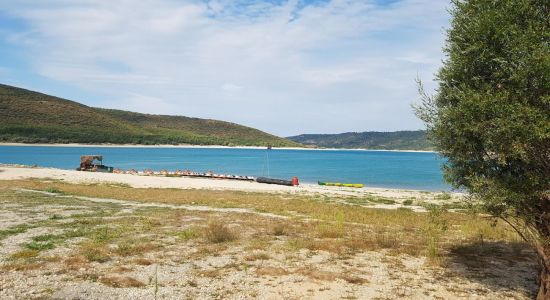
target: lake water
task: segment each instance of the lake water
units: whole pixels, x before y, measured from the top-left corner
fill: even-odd
[[[381,187],[437,191],[451,189],[443,181],[440,168],[442,161],[435,153],[430,153],[348,150],[301,150],[213,148],[132,148],[97,147],[0,146],[0,163],[34,165],[67,169],[75,169],[79,164],[80,155],[95,154],[104,156],[104,164],[115,168],[140,170],[148,168],[155,170],[167,169],[174,171],[178,169],[204,172],[211,170],[217,173],[257,176],[268,176],[276,178],[287,179],[297,176],[301,182],[314,183],[321,181],[352,183],[362,183],[369,187]]]

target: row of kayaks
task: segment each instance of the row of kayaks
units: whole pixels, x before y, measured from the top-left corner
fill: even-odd
[[[318,181],[318,185],[327,186],[331,186],[346,187],[359,188],[363,188],[364,186],[364,184],[353,183],[349,183],[331,182],[324,182]]]
[[[127,174],[143,176],[153,176],[176,177],[191,177],[204,178],[223,179],[242,180],[249,181],[253,181],[256,179],[251,176],[246,176],[227,174],[219,174],[209,171],[204,173],[200,172],[196,172],[188,170],[182,171],[184,170],[170,171],[166,170],[156,171],[150,169],[146,169],[142,171],[140,171],[133,169],[128,170],[114,169],[111,173],[120,174]]]
[[[146,176],[182,177],[192,177],[220,179],[227,179],[251,181],[255,181],[261,183],[274,184],[292,186],[298,186],[298,180],[296,177],[291,180],[287,180],[271,178],[261,177],[256,178],[251,176],[246,176],[222,174],[217,174],[211,171],[205,173],[199,172],[194,172],[189,170],[181,171],[183,170],[172,171],[164,170],[158,171],[154,171],[150,169],[147,169],[140,171],[134,169],[126,170],[115,168],[111,173],[122,174],[128,174]],[[318,181],[318,185],[325,186],[345,187],[358,188],[363,188],[365,184],[353,183],[327,182]]]

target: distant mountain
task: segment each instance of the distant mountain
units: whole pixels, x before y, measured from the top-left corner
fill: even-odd
[[[304,134],[296,136],[287,137],[287,139],[306,145],[329,148],[374,149],[397,150],[432,150],[433,148],[427,140],[425,131],[417,131],[376,132],[352,132],[337,134]]]
[[[0,84],[0,142],[45,143],[102,143],[125,144],[174,144],[256,146],[292,146],[297,147],[302,146],[295,142],[266,133],[256,129],[228,122],[179,116],[155,115],[108,109],[94,108],[71,101],[11,86]]]

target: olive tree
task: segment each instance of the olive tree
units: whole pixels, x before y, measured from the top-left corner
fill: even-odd
[[[453,0],[450,12],[452,17],[444,49],[446,57],[436,76],[438,87],[434,95],[428,95],[419,83],[422,102],[415,106],[416,113],[426,124],[429,137],[441,155],[447,158],[444,170],[446,180],[458,188],[466,189],[483,204],[487,211],[509,223],[526,241],[533,245],[538,255],[541,267],[538,299],[550,299],[550,0]]]

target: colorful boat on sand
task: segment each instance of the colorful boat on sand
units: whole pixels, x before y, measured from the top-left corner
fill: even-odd
[[[320,185],[327,186],[335,186],[344,187],[363,188],[364,186],[364,184],[343,183],[335,182],[324,182],[318,181],[319,186]]]

